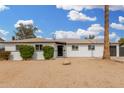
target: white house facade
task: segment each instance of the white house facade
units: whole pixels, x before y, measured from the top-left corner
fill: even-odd
[[[66,57],[102,57],[103,55],[103,51],[104,45],[103,40],[89,40],[91,39],[87,40],[82,40],[70,39],[66,40],[67,39],[63,40],[58,40],[61,41],[65,41],[66,43],[65,47]],[[123,46],[122,48],[121,46],[122,49],[120,51],[120,48],[119,43],[110,43],[110,55],[116,57],[124,56],[124,53],[118,54],[123,50],[124,50]]]
[[[3,41],[5,42],[0,42],[0,47],[1,51],[3,48],[5,51],[9,51],[11,52],[10,59],[11,60],[22,60],[22,56],[21,58],[20,53],[17,47],[19,45],[29,45],[34,46],[35,50],[33,57],[34,60],[44,60],[43,52],[42,47],[48,45],[46,46],[50,46],[54,47],[54,58],[63,57],[102,57],[103,55],[103,51],[104,45],[103,41],[99,40],[91,40],[89,39],[85,40],[69,39],[53,40],[44,39],[40,38],[35,38],[31,39],[19,40],[8,41],[10,42]],[[116,57],[123,57],[124,55],[124,53],[121,51],[124,51],[124,47],[120,47],[119,44],[120,43],[110,43],[110,55]]]

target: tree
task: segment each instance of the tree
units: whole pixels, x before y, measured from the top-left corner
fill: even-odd
[[[104,27],[104,46],[103,59],[110,59],[110,50],[109,37],[109,5],[105,5],[105,10],[104,14],[105,12],[104,16],[105,20]]]
[[[31,38],[36,38],[35,34],[34,34],[38,29],[38,28],[32,25],[23,25],[21,22],[17,28],[16,27],[17,32],[15,32],[16,36],[16,39],[20,39],[18,40]]]
[[[120,40],[118,41],[120,45],[124,45],[124,38],[120,38]]]

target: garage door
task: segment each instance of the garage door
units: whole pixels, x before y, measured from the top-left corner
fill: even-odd
[[[124,56],[124,45],[122,48],[120,45],[119,50],[119,54],[120,58],[122,56]]]
[[[110,46],[110,56],[116,56],[116,46]]]

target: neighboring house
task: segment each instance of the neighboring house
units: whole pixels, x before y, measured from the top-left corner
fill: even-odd
[[[1,37],[0,40],[0,42],[3,42],[4,41]]]
[[[35,47],[35,51],[33,57],[33,59],[39,60],[44,59],[43,54],[43,52],[42,47],[47,45],[55,47],[54,48],[54,58],[63,57],[102,57],[103,55],[103,51],[104,45],[103,40],[88,39],[84,40],[72,39],[61,39],[55,40],[49,39],[37,38],[33,38],[31,39],[17,40],[9,41],[11,42],[4,41],[6,42],[0,42],[0,46],[4,47],[4,50],[7,51],[11,51],[11,55],[10,59],[13,60],[22,60],[22,58],[21,57],[17,46],[20,45],[31,45]],[[124,48],[120,48],[119,43],[110,43],[110,52],[111,56],[119,57],[120,56],[124,56],[124,53],[121,52]]]
[[[0,51],[4,51],[4,47],[6,47],[4,45],[0,45]],[[0,43],[4,42],[4,41],[1,37],[0,39]]]

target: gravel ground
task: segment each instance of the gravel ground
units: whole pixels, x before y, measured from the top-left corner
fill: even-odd
[[[124,87],[124,64],[122,63],[115,62],[106,60],[103,60],[95,58],[59,58],[55,60],[41,61],[19,61],[15,62],[7,61],[1,61],[0,64],[0,87],[6,87],[27,88],[48,88],[46,87],[52,88],[56,87],[57,88],[66,88],[70,87],[72,88],[79,87],[77,88],[84,87],[105,87],[103,88],[110,87]],[[63,65],[61,64],[65,61],[70,61],[71,63],[71,65]]]

